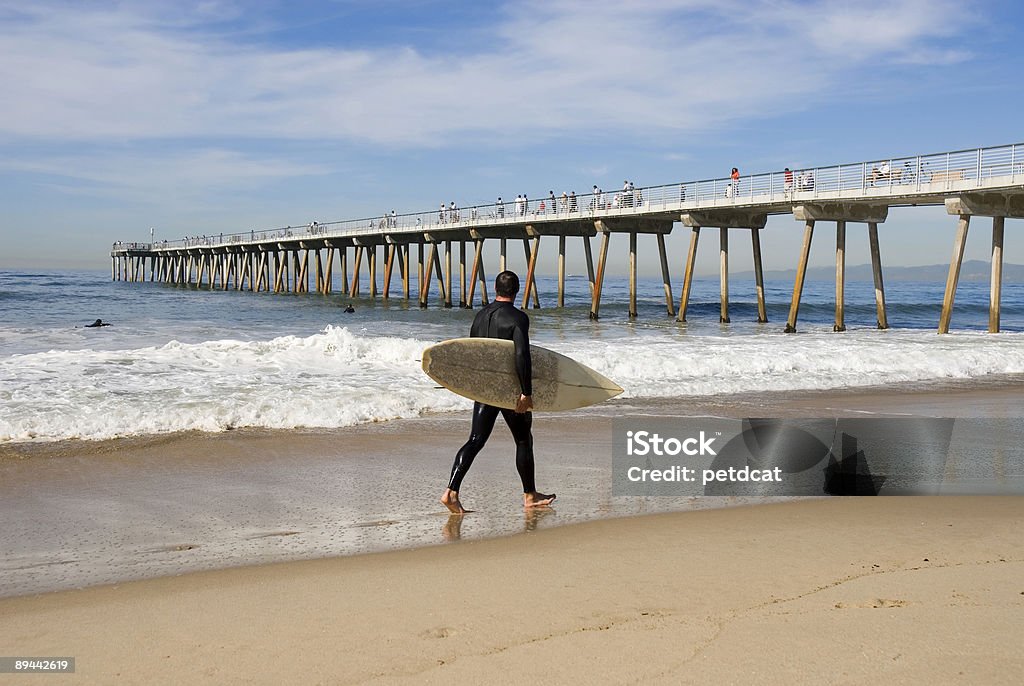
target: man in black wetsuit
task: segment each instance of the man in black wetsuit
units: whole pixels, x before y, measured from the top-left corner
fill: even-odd
[[[529,317],[513,305],[513,300],[520,288],[519,277],[512,271],[503,271],[495,279],[495,301],[481,310],[474,319],[469,336],[513,340],[515,345],[515,365],[521,388],[521,393],[514,411],[475,402],[470,437],[456,455],[448,487],[440,500],[453,514],[466,513],[458,497],[462,481],[476,456],[484,446],[500,413],[511,431],[516,444],[516,464],[522,483],[524,494],[524,507],[529,508],[547,505],[555,499],[555,494],[548,495],[537,492],[534,480],[534,462],[532,432],[532,376],[529,343]]]

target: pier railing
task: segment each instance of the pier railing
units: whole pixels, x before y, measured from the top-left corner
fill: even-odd
[[[471,228],[511,224],[636,215],[733,206],[778,207],[784,212],[786,204],[823,199],[910,201],[914,198],[933,198],[956,191],[1024,184],[1024,143],[1001,146],[825,166],[788,169],[746,176],[690,181],[653,186],[604,190],[584,194],[562,193],[518,201],[514,198],[503,198],[500,202],[461,207],[446,206],[419,212],[227,233],[151,243],[116,243],[114,249],[176,249],[201,246],[213,247],[308,237],[334,237]]]

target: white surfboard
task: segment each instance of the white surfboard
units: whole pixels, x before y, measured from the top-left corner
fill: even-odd
[[[429,377],[451,391],[468,398],[501,408],[514,409],[521,393],[520,385],[514,364],[514,342],[507,340],[484,338],[460,338],[446,341],[427,348],[422,355],[422,368]],[[545,411],[559,411],[583,407],[607,400],[623,392],[622,388],[596,371],[554,351],[531,345],[532,383],[534,410]]]

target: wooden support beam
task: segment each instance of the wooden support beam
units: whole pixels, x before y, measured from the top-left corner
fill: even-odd
[[[358,297],[360,293],[360,275],[363,250],[363,246],[355,246],[353,258],[352,279],[348,294],[352,297]]]
[[[539,310],[540,306],[538,290],[536,284],[535,277],[529,273],[529,265],[527,268],[527,286],[526,291],[533,295],[533,308]],[[531,259],[531,251],[529,245],[529,239],[523,238],[524,255],[528,266]],[[524,300],[523,309],[527,307],[526,301]],[[539,246],[539,242],[535,246]]]
[[[485,307],[489,302],[487,283],[487,278],[485,270],[485,263],[481,251],[481,258],[479,264],[479,273],[481,289],[481,302]],[[481,249],[483,242],[481,238]]]
[[[443,303],[447,303],[446,307],[450,307],[450,302],[447,291],[441,262],[441,258],[440,254],[441,250],[439,244],[432,244],[432,252],[433,262],[432,266],[427,268],[433,268],[436,274],[440,296]]]
[[[452,253],[452,240],[445,241],[445,277],[444,282],[445,298],[444,305],[447,309],[452,307],[452,270],[453,266]]]
[[[342,295],[350,295],[348,275],[348,253],[347,248],[339,248],[340,281],[342,285]]]
[[[1002,280],[1003,248],[1005,217],[997,216],[993,218],[990,300],[989,333],[998,333],[1000,329],[1001,285]]]
[[[377,246],[369,246],[365,249],[368,253],[368,260],[370,287],[370,294],[371,298],[376,298],[378,292],[377,283],[376,265],[377,263]]]
[[[629,232],[629,306],[628,315],[630,319],[635,319],[637,315],[637,232]]]
[[[557,307],[564,308],[565,282],[565,259],[566,235],[559,235],[558,275],[558,286]]]
[[[970,219],[970,215],[960,215],[952,254],[938,330],[940,334],[948,333],[959,275],[966,243]]]
[[[838,219],[836,233],[836,273],[835,292],[836,296],[834,332],[842,332],[846,330],[845,323],[845,255],[846,233],[846,222]]]
[[[226,253],[222,256],[222,262],[223,264],[221,272],[222,279],[221,282],[221,289],[226,291],[231,278],[231,270],[232,264],[230,255]],[[180,270],[180,258],[179,260],[179,272]]]
[[[767,323],[767,319],[762,264],[762,259],[760,241],[760,229],[752,227],[751,231],[754,269],[758,309],[758,323]]]
[[[483,239],[477,239],[475,252],[470,275],[469,293],[466,307],[473,308],[474,304],[474,297],[477,281],[479,277],[482,260],[482,255]]]
[[[730,323],[729,311],[729,294],[728,281],[729,277],[728,254],[728,228],[720,226],[720,323]]]
[[[426,270],[424,276],[420,283],[419,302],[419,307],[423,309],[427,308],[428,303],[430,283],[433,270],[433,264],[436,258],[437,244],[431,242],[429,255],[427,259]],[[423,265],[421,261],[421,273],[423,269]]]
[[[592,299],[592,305],[590,315],[590,320],[595,320],[599,319],[599,314],[601,294],[605,272],[608,249],[611,232],[604,232],[598,260],[597,270]]]
[[[335,248],[332,247],[327,249],[325,270],[324,277],[324,294],[330,295],[333,290],[333,267]]]
[[[678,322],[686,322],[686,314],[691,293],[693,276],[701,226],[691,226],[691,239],[686,263],[684,269],[684,280],[677,318]]]
[[[387,251],[385,261],[385,270],[382,296],[384,301],[388,301],[390,294],[390,287],[396,251],[400,247],[393,244],[387,245]]]
[[[422,241],[418,245],[418,274],[417,287],[420,294],[423,294],[424,272],[425,245]],[[421,307],[425,307],[425,304],[422,304],[422,298],[420,298]]]
[[[321,252],[319,248],[315,250],[315,280],[316,292],[319,294],[325,294],[324,273]]]
[[[540,235],[533,238],[533,249],[528,251],[528,265],[526,277],[526,284],[523,296],[522,308],[526,309],[532,292],[535,286],[535,273],[539,249]]]
[[[459,264],[460,286],[460,297],[459,308],[464,308],[468,307],[466,298],[467,294],[466,250],[466,241],[459,241]]]
[[[506,254],[507,246],[507,239],[503,237],[500,239],[499,248],[500,252],[499,257],[499,272],[507,271],[507,252]]]
[[[309,258],[310,250],[304,250],[301,266],[300,282],[298,292],[304,293],[308,293],[309,289],[308,287],[309,283]]]
[[[274,293],[280,293],[283,287],[282,282],[283,276],[283,272],[281,256],[279,251],[275,249],[273,252],[274,272],[274,287],[273,289]]]
[[[800,301],[807,268],[815,220],[809,218],[806,222],[801,254],[797,270],[789,314],[785,329],[785,333],[795,333]]]
[[[249,262],[247,254],[242,254],[238,256],[240,261],[240,272],[238,280],[237,278],[236,290],[243,291],[249,269]],[[190,257],[188,270],[190,275],[191,269],[191,259]]]
[[[590,297],[593,298],[595,287],[595,274],[590,237],[591,236],[585,235],[582,238],[584,246],[585,258],[587,269]]]
[[[403,299],[408,302],[410,295],[410,245],[399,246],[398,252],[403,284]]]
[[[670,317],[675,315],[675,310],[673,301],[673,297],[667,254],[665,239],[663,234],[656,234],[657,244],[658,244],[660,261],[666,302],[667,313]]]

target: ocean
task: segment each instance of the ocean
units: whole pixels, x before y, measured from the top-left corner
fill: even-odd
[[[437,341],[467,335],[474,312],[441,306],[435,293],[427,310],[393,297],[389,304],[363,297],[226,292],[152,283],[111,282],[109,272],[0,270],[0,443],[100,440],[188,431],[217,432],[246,427],[272,429],[334,428],[469,409],[470,402],[438,388],[420,370],[420,351]],[[1002,300],[1003,334],[988,335],[988,283],[960,283],[950,335],[935,334],[944,290],[941,283],[895,282],[887,285],[889,331],[876,330],[873,284],[850,281],[846,287],[846,333],[833,333],[834,283],[827,281],[806,283],[796,335],[783,333],[793,283],[767,281],[768,324],[757,324],[754,283],[731,279],[731,324],[718,323],[718,279],[696,279],[685,325],[666,315],[661,280],[640,280],[638,319],[628,320],[628,281],[610,276],[605,282],[600,321],[589,321],[589,288],[585,278],[568,278],[565,309],[554,308],[557,284],[553,277],[538,277],[542,309],[530,310],[532,342],[571,356],[615,380],[625,389],[624,398],[642,399],[873,386],[912,386],[952,380],[977,380],[1024,373],[1024,284],[1004,284]],[[98,317],[112,324],[107,328],[84,328]],[[351,301],[355,313],[342,311]]]

